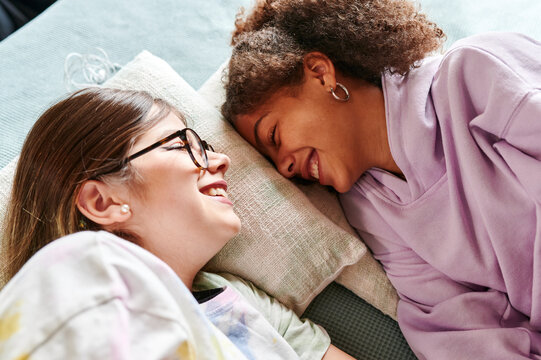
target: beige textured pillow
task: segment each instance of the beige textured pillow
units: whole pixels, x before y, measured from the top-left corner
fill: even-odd
[[[345,266],[356,263],[367,251],[365,245],[356,237],[341,228],[319,211],[297,187],[277,173],[271,164],[248,145],[222,117],[218,111],[210,105],[192,88],[163,60],[145,51],[140,54],[104,85],[117,88],[144,90],[171,103],[186,115],[189,124],[218,151],[228,154],[233,161],[227,176],[230,195],[243,225],[241,232],[205,268],[210,271],[223,271],[233,273],[251,281],[299,313],[303,312],[313,298],[326,286],[338,276]],[[335,197],[328,194],[324,201],[334,201]]]
[[[345,267],[341,274],[334,280],[344,286],[386,314],[396,319],[396,312],[398,297],[396,291],[388,279],[380,264],[368,253],[354,264]],[[317,184],[297,184],[298,187],[318,210],[334,223],[333,227],[337,226],[346,231],[357,236],[347,221],[339,204],[336,194]],[[225,62],[201,87],[198,92],[209,105],[219,110],[225,99],[225,91],[221,82],[226,64]],[[318,240],[328,244],[332,243],[332,236],[330,237],[322,237]]]

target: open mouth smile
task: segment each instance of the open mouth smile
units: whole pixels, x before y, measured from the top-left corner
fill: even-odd
[[[310,155],[307,162],[303,176],[311,180],[318,180],[320,179],[319,158],[317,153],[315,149],[310,153]]]
[[[232,202],[228,199],[227,190],[227,183],[222,180],[213,183],[205,186],[198,190],[205,195],[213,198],[221,202],[232,205]]]

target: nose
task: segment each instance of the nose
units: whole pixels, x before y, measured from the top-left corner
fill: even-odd
[[[210,151],[207,151],[208,163],[209,163],[208,167],[208,171],[212,173],[221,172],[225,174],[229,168],[231,160],[227,155]]]
[[[275,162],[276,166],[278,170],[284,177],[288,178],[292,178],[295,174],[295,169],[294,171],[296,160],[294,156],[290,154],[278,154],[277,158]]]

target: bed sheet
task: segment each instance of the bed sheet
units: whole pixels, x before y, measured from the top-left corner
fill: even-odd
[[[64,62],[68,54],[74,52],[83,54],[96,53],[96,47],[104,49],[111,61],[124,65],[142,50],[146,49],[167,61],[196,90],[230,55],[229,39],[233,26],[235,14],[240,6],[250,4],[249,0],[161,0],[157,1],[137,0],[120,0],[116,1],[98,0],[59,0],[39,16],[0,43],[0,168],[4,167],[19,151],[26,134],[39,114],[66,92],[64,85]]]
[[[134,0],[109,1],[105,0],[59,0],[38,17],[0,43],[0,168],[4,167],[19,151],[27,132],[41,112],[66,92],[63,81],[65,57],[72,52],[84,54],[95,52],[97,47],[103,48],[114,63],[125,64],[144,48],[167,61],[194,89],[198,89],[230,54],[229,39],[235,15],[240,6],[251,6],[253,0],[160,0],[156,1]],[[485,31],[518,31],[541,39],[541,27],[537,23],[537,14],[541,14],[541,2],[529,0],[516,0],[512,2],[505,0],[482,0],[474,2],[467,0],[420,0],[419,4],[426,13],[443,28],[447,35],[447,46],[461,37]]]

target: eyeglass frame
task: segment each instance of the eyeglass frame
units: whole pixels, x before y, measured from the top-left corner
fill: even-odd
[[[95,174],[90,179],[95,179],[101,176],[116,172],[120,170],[131,161],[153,150],[177,137],[185,144],[178,148],[186,148],[194,165],[201,170],[207,170],[209,165],[207,151],[211,151],[214,152],[214,148],[204,140],[202,140],[195,130],[186,127],[186,128],[177,131],[141,150],[125,158],[119,163],[111,169]],[[201,145],[203,160],[207,163],[202,165],[198,163],[193,154],[190,144],[186,135],[186,131],[191,131],[195,136]]]

